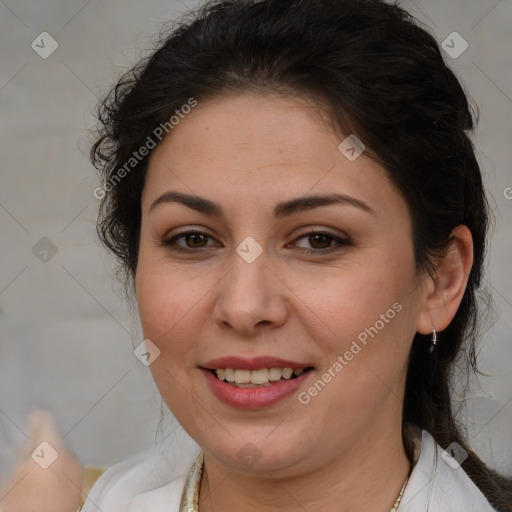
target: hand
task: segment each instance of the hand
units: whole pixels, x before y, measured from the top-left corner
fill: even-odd
[[[28,418],[29,430],[29,438],[21,450],[15,468],[11,477],[7,482],[0,486],[0,512],[75,512],[81,501],[81,493],[83,478],[83,469],[81,465],[64,443],[58,434],[53,418],[47,411],[37,410],[31,413]],[[47,442],[51,447],[37,447],[43,442]],[[54,449],[57,453],[57,459],[52,462],[55,455]],[[41,465],[46,465],[51,463],[45,470]],[[34,459],[30,456],[34,451]]]

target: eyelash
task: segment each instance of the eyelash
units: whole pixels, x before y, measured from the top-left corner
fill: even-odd
[[[329,254],[339,250],[346,246],[352,245],[352,241],[348,239],[344,239],[333,235],[327,232],[311,230],[300,235],[295,241],[315,235],[320,235],[325,236],[336,242],[339,245],[325,249],[308,249],[298,248],[301,252],[309,254]],[[171,249],[184,254],[189,254],[196,253],[209,246],[193,249],[187,249],[180,247],[176,244],[177,240],[190,235],[203,235],[211,239],[212,237],[206,233],[199,231],[187,231],[176,235],[167,240],[162,241],[160,245],[171,248]]]

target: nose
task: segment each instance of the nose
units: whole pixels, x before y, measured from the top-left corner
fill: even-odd
[[[223,329],[231,328],[240,337],[253,337],[265,329],[277,328],[285,323],[289,314],[286,296],[286,286],[279,277],[268,265],[268,262],[264,251],[254,262],[248,263],[234,251],[232,268],[219,284],[220,289],[213,312],[216,324]]]

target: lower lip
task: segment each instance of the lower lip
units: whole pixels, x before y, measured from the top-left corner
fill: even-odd
[[[237,387],[220,380],[209,370],[201,369],[212,391],[217,398],[228,405],[239,408],[252,409],[267,407],[279,402],[296,392],[310,374],[312,370],[305,370],[299,377],[288,380],[281,380],[271,384],[270,386],[254,387]]]

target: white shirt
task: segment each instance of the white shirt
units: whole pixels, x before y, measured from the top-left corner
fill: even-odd
[[[92,489],[83,507],[82,512],[179,512],[180,501],[186,478],[200,450],[198,445],[191,440],[173,447],[171,456],[163,450],[153,449],[142,453],[110,468],[100,477]],[[461,467],[456,464],[454,459],[442,457],[443,451],[430,434],[423,429],[419,458],[412,471],[397,512],[496,512],[481,492]]]

